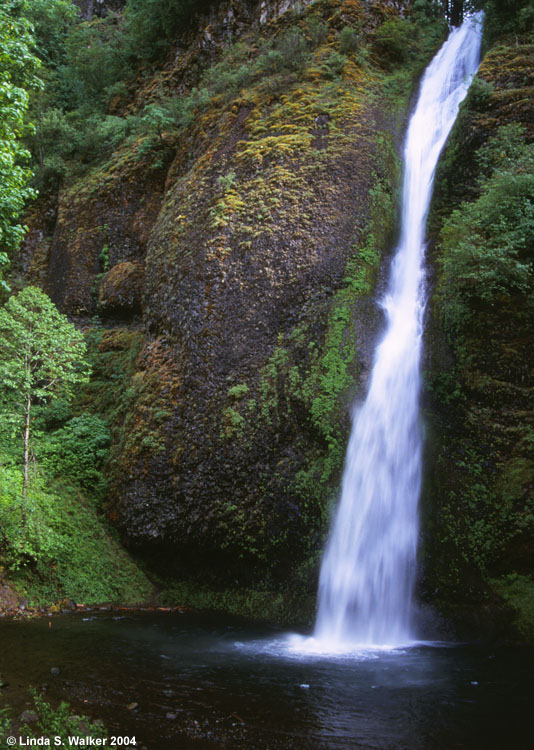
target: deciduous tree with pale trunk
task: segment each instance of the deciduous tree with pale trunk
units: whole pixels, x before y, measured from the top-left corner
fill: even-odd
[[[22,497],[25,502],[28,490],[32,409],[36,403],[45,404],[53,397],[72,398],[75,385],[88,381],[90,369],[85,359],[86,346],[82,333],[60,313],[47,295],[38,288],[30,286],[10,298],[0,313],[0,412],[4,426],[11,424],[21,429],[23,445],[23,480]]]

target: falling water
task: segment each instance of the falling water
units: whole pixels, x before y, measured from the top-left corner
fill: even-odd
[[[421,480],[421,440],[418,411],[420,384],[419,370],[424,306],[424,276],[425,224],[437,161],[478,64],[481,36],[481,16],[480,12],[454,30],[428,67],[422,81],[418,101],[408,127],[404,156],[405,166],[401,234],[392,265],[388,290],[381,302],[387,318],[386,332],[376,351],[366,400],[355,415],[347,453],[340,503],[322,565],[319,589],[319,606],[314,638],[326,649],[341,649],[359,644],[390,645],[405,643],[412,638],[412,608],[418,529],[418,503]]]

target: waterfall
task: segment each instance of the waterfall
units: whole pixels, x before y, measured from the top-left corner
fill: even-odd
[[[340,500],[321,568],[318,611],[314,637],[325,649],[341,649],[359,644],[372,645],[393,645],[405,643],[413,638],[412,616],[418,530],[418,505],[421,481],[422,443],[419,420],[420,361],[424,304],[424,273],[425,225],[437,161],[478,65],[481,37],[482,13],[477,13],[452,32],[424,73],[416,106],[409,123],[405,144],[403,198],[400,240],[393,258],[387,292],[380,302],[387,319],[385,333],[376,350],[366,400],[355,413],[346,458]]]

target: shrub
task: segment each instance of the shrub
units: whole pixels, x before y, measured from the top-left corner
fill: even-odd
[[[506,34],[530,33],[534,28],[534,9],[532,5],[532,0],[488,0],[485,5],[484,35],[487,43],[491,44],[497,39]]]
[[[252,78],[252,70],[249,64],[242,64],[235,68],[225,62],[225,63],[217,65],[210,69],[204,79],[204,83],[211,92],[215,94],[225,93],[228,98],[232,95],[238,92],[249,83]]]
[[[324,73],[327,78],[334,79],[340,76],[348,59],[343,55],[334,51],[326,59],[323,63],[322,68]]]
[[[153,60],[164,54],[183,28],[189,24],[195,13],[201,12],[210,6],[212,0],[129,0],[125,10],[124,16],[126,31],[126,48],[130,56],[138,59]]]
[[[50,477],[35,475],[23,510],[21,499],[23,478],[19,470],[0,467],[0,563],[16,573],[19,587],[24,588],[31,601],[49,603],[65,596],[75,600],[90,603],[108,601],[143,601],[151,595],[150,584],[111,535],[97,514],[95,506],[76,487],[57,480],[53,491],[44,487],[51,484]]]
[[[284,67],[291,70],[297,70],[305,64],[309,55],[309,45],[302,31],[298,28],[291,28],[282,34],[276,39],[275,48],[282,57]]]
[[[341,31],[339,37],[339,46],[340,52],[344,55],[348,55],[356,53],[359,47],[359,37],[355,30],[351,27],[344,27]]]
[[[277,50],[270,50],[259,58],[257,65],[260,72],[268,76],[281,72],[284,68],[285,62],[284,58],[281,52]]]
[[[307,22],[307,30],[312,47],[318,47],[326,39],[328,32],[328,27],[318,16],[311,16]]]
[[[440,3],[430,0],[414,0],[412,8],[415,19],[419,22],[423,22],[442,17],[443,11]]]
[[[35,410],[35,421],[38,426],[41,426],[46,430],[58,429],[72,416],[70,403],[66,399],[56,398],[46,405],[40,408]]]
[[[469,89],[466,102],[466,106],[476,111],[483,112],[486,108],[494,90],[494,85],[490,82],[488,82],[479,76],[475,76]]]
[[[532,288],[534,267],[531,250],[534,245],[534,146],[524,144],[520,139],[520,129],[515,125],[505,127],[479,151],[478,161],[482,169],[480,181],[481,193],[477,200],[464,204],[452,213],[442,229],[442,281],[446,287],[442,293],[445,307],[453,310],[454,301],[482,301],[492,305],[500,295],[528,295]]]
[[[528,171],[529,154],[531,149],[526,145],[524,127],[516,123],[511,123],[500,128],[496,135],[476,152],[476,161],[481,173],[480,179],[482,184],[496,171],[501,172],[515,169],[517,162],[524,162],[523,171]]]
[[[111,439],[109,429],[106,424],[100,417],[88,414],[70,419],[65,426],[52,433],[43,443],[40,449],[40,455],[49,473],[53,476],[68,476],[82,487],[89,488],[94,487],[101,479],[100,469],[107,457]]]
[[[64,61],[66,36],[70,28],[75,25],[78,20],[78,13],[71,0],[32,0],[26,4],[25,13],[34,25],[36,41],[36,48],[39,58],[47,65],[56,67]]]
[[[413,24],[408,21],[397,18],[386,21],[374,31],[374,45],[375,49],[387,65],[398,63],[406,62],[409,58],[411,54],[411,44],[414,34],[414,29]]]
[[[38,739],[45,737],[59,738],[64,746],[70,745],[73,736],[82,739],[89,738],[108,738],[108,732],[100,721],[92,723],[87,716],[74,714],[71,710],[69,704],[62,701],[56,710],[34,690],[31,690],[38,719],[34,729],[27,726],[23,727],[23,731],[26,737]]]
[[[104,108],[108,99],[108,88],[113,87],[117,80],[123,80],[133,73],[124,50],[124,42],[120,27],[111,13],[106,18],[73,26],[66,40],[66,65],[62,71],[66,84],[70,86],[74,101],[70,105],[77,107],[87,103]]]

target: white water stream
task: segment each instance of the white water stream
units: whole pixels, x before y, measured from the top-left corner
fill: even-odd
[[[421,437],[419,423],[420,359],[424,304],[424,270],[425,226],[437,161],[478,65],[482,22],[480,12],[452,32],[425,72],[415,110],[410,120],[405,144],[403,202],[400,240],[393,260],[388,290],[381,302],[387,317],[386,332],[376,351],[366,400],[355,415],[347,452],[340,502],[322,564],[319,589],[319,602],[314,641],[324,651],[349,649],[357,645],[401,645],[414,638],[412,616],[418,530],[418,507],[421,479]]]

